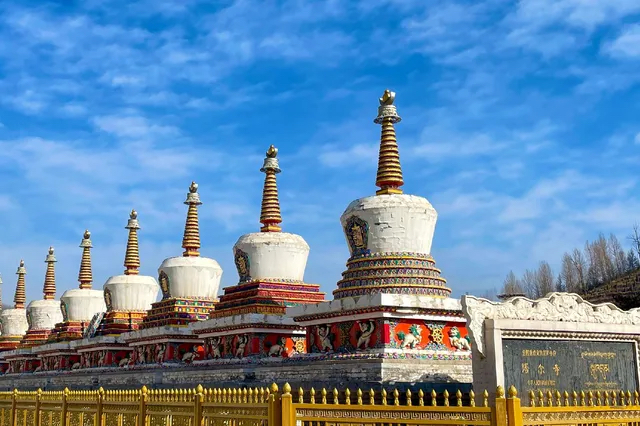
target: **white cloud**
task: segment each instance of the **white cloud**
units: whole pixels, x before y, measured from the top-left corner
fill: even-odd
[[[622,58],[636,58],[640,57],[640,24],[626,26],[616,39],[604,47],[604,51],[613,57]]]
[[[100,129],[108,133],[114,134],[119,137],[130,138],[151,138],[159,136],[175,136],[180,133],[178,128],[168,125],[162,125],[148,122],[146,118],[139,116],[121,116],[112,115],[108,116],[98,116],[93,119],[93,123]]]

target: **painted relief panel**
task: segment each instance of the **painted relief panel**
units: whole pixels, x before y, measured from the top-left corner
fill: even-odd
[[[205,354],[205,350],[203,345],[191,343],[171,343],[169,346],[169,352],[166,357],[167,361],[190,363],[195,361],[204,359]]]
[[[307,343],[311,353],[330,352],[347,352],[364,351],[375,348],[379,348],[384,346],[383,332],[384,328],[384,324],[381,320],[375,319],[365,320],[343,322],[335,324],[324,324],[310,327],[307,334]]]
[[[302,336],[292,336],[288,334],[271,333],[261,334],[241,334],[207,338],[205,343],[206,353],[206,359],[212,359],[258,357],[289,357],[294,354],[301,353],[306,353],[306,339]]]
[[[444,322],[435,322],[408,320],[402,320],[400,321],[389,321],[389,334],[388,339],[389,347],[410,350],[437,350],[460,351],[470,351],[471,347],[470,340],[464,323]]]

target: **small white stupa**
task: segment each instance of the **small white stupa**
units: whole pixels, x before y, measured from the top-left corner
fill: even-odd
[[[27,316],[29,323],[29,329],[20,345],[25,346],[30,346],[46,342],[50,334],[57,324],[63,321],[63,317],[60,307],[60,301],[55,300],[56,287],[55,276],[55,267],[56,259],[54,255],[54,248],[50,247],[46,258],[47,268],[45,276],[43,292],[44,296],[42,300],[35,300],[30,303],[27,308]]]
[[[78,279],[80,288],[67,290],[61,297],[61,306],[63,317],[63,323],[56,326],[56,341],[67,340],[73,340],[82,338],[84,332],[95,315],[106,311],[103,291],[92,289],[92,273],[90,248],[92,248],[91,236],[90,232],[86,229],[80,246],[83,250],[79,274]]]
[[[125,257],[125,270],[123,275],[118,275],[108,278],[103,288],[108,312],[141,313],[145,314],[150,309],[153,302],[155,302],[160,288],[155,278],[150,276],[139,275],[140,259],[139,254],[137,230],[140,228],[137,217],[137,212],[132,210],[126,227],[129,231],[127,246]]]
[[[26,314],[25,305],[26,300],[25,285],[25,281],[26,269],[22,259],[16,273],[18,276],[14,299],[14,309],[4,309],[0,315],[0,321],[3,333],[0,339],[0,351],[5,350],[15,349],[19,344],[29,327]]]

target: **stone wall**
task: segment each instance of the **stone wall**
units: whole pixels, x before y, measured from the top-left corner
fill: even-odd
[[[48,390],[73,389],[125,389],[138,388],[144,385],[150,388],[194,387],[200,384],[213,387],[246,386],[267,386],[274,382],[279,383],[289,382],[295,390],[299,386],[331,389],[335,388],[379,388],[384,385],[402,388],[422,388],[426,391],[442,389],[451,383],[451,389],[458,389],[462,383],[469,387],[472,380],[470,361],[453,361],[410,359],[357,359],[351,360],[318,360],[299,362],[273,362],[269,365],[227,364],[223,366],[207,365],[207,361],[197,365],[125,370],[113,370],[95,369],[53,373],[11,374],[0,377],[0,390],[10,390],[14,388],[29,390],[40,388]]]

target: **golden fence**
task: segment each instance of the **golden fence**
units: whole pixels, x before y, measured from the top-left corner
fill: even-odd
[[[475,394],[464,395],[459,391],[452,395],[447,392],[375,391],[314,389],[293,391],[287,383],[280,392],[275,384],[268,388],[207,388],[160,390],[149,390],[145,387],[139,390],[87,391],[25,391],[0,392],[0,426],[411,426],[415,425],[486,426],[630,425],[640,424],[640,405],[638,392],[581,392],[529,393],[529,406],[522,405],[515,388],[510,387],[507,397],[501,387],[497,388],[496,397],[490,401],[486,390],[477,400]]]

